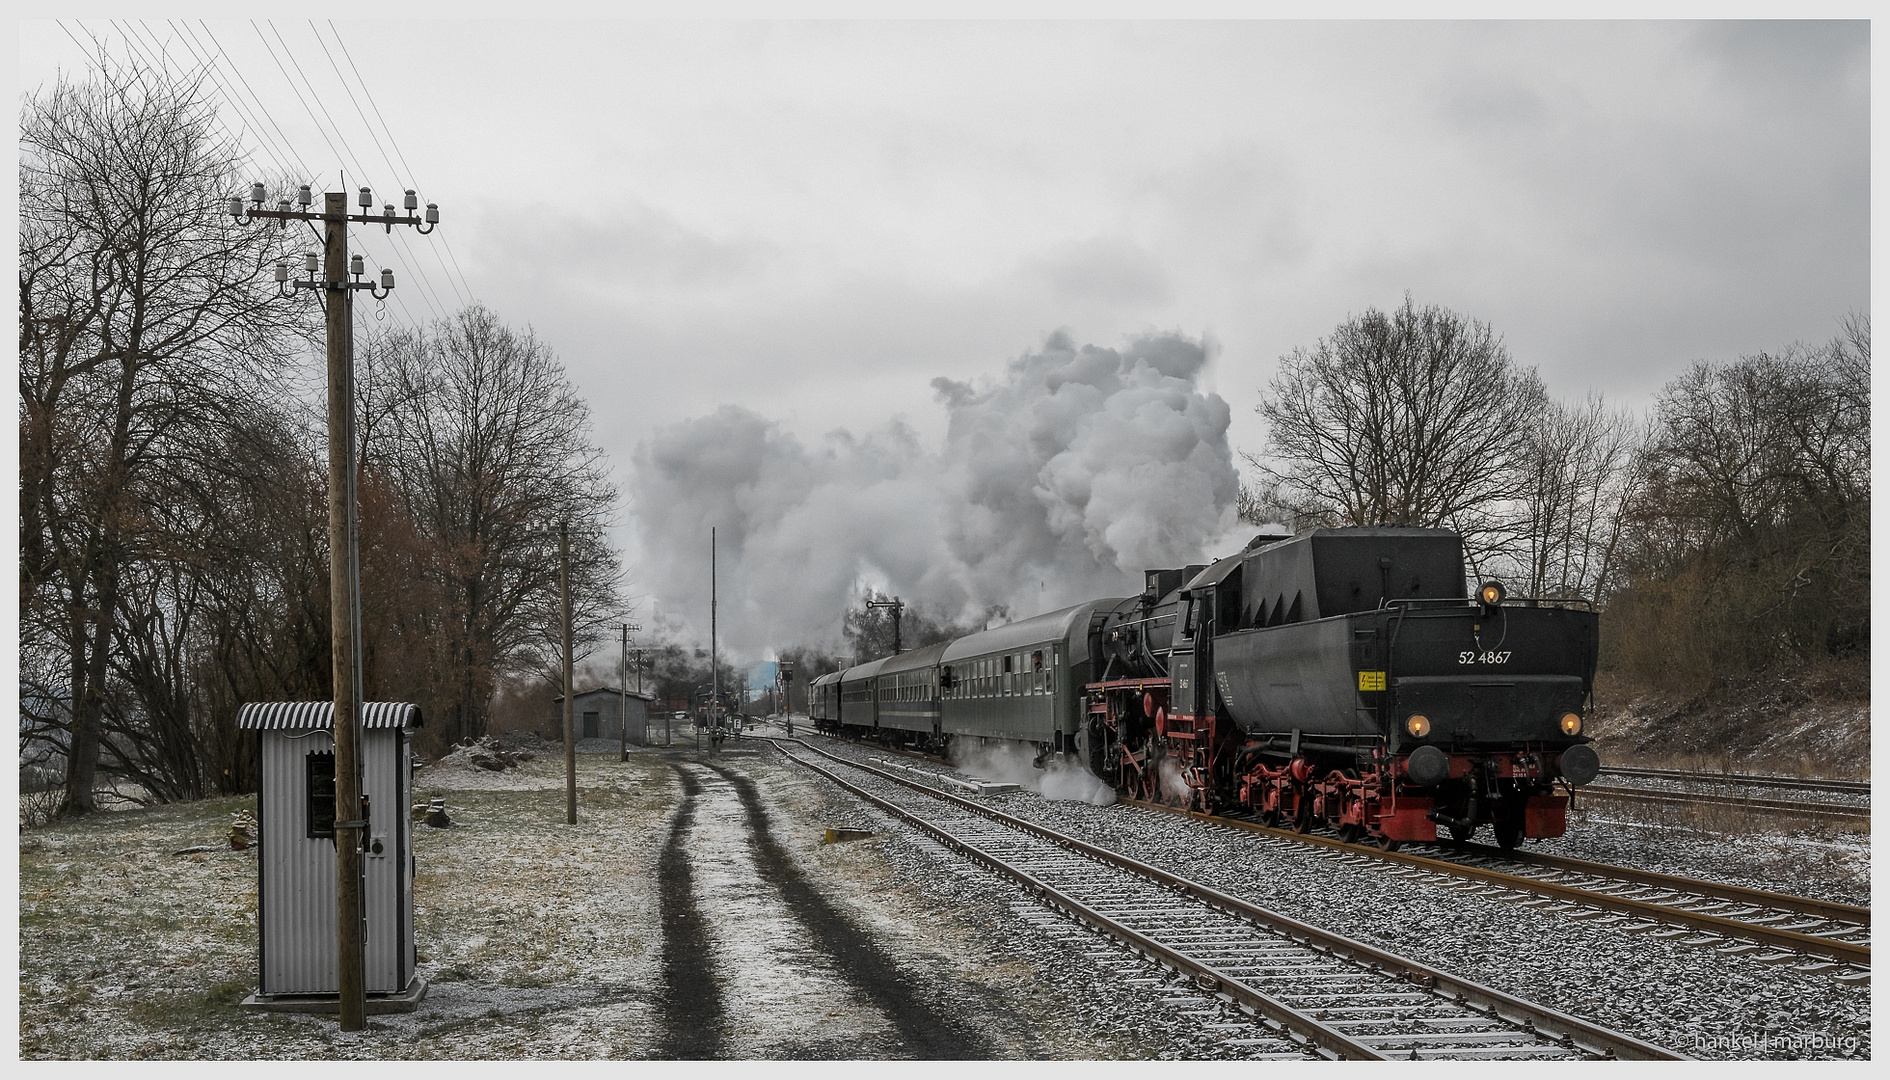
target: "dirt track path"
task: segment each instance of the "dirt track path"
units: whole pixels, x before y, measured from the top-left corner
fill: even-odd
[[[776,838],[762,795],[738,764],[676,764],[682,796],[660,863],[665,985],[659,995],[662,1036],[652,1055],[661,1058],[961,1058],[990,1056],[991,1046],[973,1019],[961,1016],[921,972],[904,970],[871,934],[815,888]]]

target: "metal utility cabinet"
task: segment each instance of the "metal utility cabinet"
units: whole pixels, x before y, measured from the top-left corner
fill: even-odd
[[[335,801],[332,702],[247,703],[239,713],[237,728],[260,732],[259,856],[259,990],[250,1005],[293,1005],[296,999],[313,1006],[338,1000],[338,975]],[[422,724],[418,707],[410,703],[366,702],[359,749],[368,825],[363,834],[364,987],[371,1011],[387,1011],[424,994],[424,981],[417,979],[414,932],[410,732]]]

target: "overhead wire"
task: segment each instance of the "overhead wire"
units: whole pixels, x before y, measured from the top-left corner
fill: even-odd
[[[216,44],[219,55],[223,61],[236,75],[264,115],[282,138],[287,141],[288,137],[266,106],[252,84],[242,74],[241,70],[207,25],[202,25],[204,32]],[[396,292],[393,297],[398,312],[397,319],[416,328],[424,322],[416,316],[405,302],[405,293]],[[317,130],[329,145],[331,151],[335,150],[333,141],[329,139],[327,131],[322,128],[320,122],[308,108],[293,80],[288,77],[287,70],[282,70],[285,78],[316,126]],[[298,155],[293,155],[301,167],[303,175],[308,176],[312,172]],[[281,61],[275,58],[273,50],[269,50],[272,60],[276,60],[277,66],[281,70]],[[318,175],[311,180],[311,187],[320,180]],[[267,51],[269,43],[265,37],[262,41]],[[349,155],[350,162],[358,167],[358,162],[351,161],[353,155]],[[313,88],[311,84],[310,89],[312,94]],[[342,156],[337,151],[337,157]],[[426,299],[423,292],[422,299]]]
[[[380,138],[348,83],[347,78],[335,61],[333,53],[313,20],[308,20],[308,24],[345,93],[361,119],[383,162],[395,179],[395,189],[416,190],[406,185],[414,183],[410,169],[408,170],[406,183],[402,183],[400,179],[402,170],[396,168]],[[418,255],[414,253],[411,238],[404,230],[399,237],[398,244],[409,254],[414,255],[415,261],[419,261]],[[435,298],[444,306],[444,298],[440,296],[434,288],[430,277],[423,276],[419,279],[426,290],[435,294]],[[447,273],[447,279],[462,307],[465,306],[466,301],[457,284],[453,281],[450,273]],[[331,33],[335,33],[337,44],[341,40],[330,22]],[[362,83],[363,94],[366,95],[366,85]],[[389,142],[393,141],[391,131],[388,134]],[[355,68],[357,80],[359,80],[359,70]],[[351,69],[354,66],[350,58]],[[442,264],[443,272],[446,267]]]
[[[273,49],[263,36],[261,30],[252,22],[252,27],[271,59],[276,65],[314,125],[338,162],[344,158],[336,147],[304,98]]]
[[[341,141],[342,147],[350,164],[354,167],[363,180],[367,179],[369,172],[362,164],[349,145],[340,127],[334,120],[308,77],[277,28],[271,23],[270,30],[282,46],[284,53],[288,55],[290,63],[301,77],[311,96],[315,98],[317,105],[335,133],[335,138]],[[433,312],[436,318],[445,319],[447,307],[436,295],[429,280],[403,256],[399,247],[391,243],[387,245],[403,268],[419,286],[423,298]],[[373,185],[370,181],[365,185],[372,189]],[[295,89],[293,80],[290,80],[291,88]],[[288,76],[286,69],[284,70],[285,80]],[[313,110],[310,114],[314,120]],[[297,90],[298,99],[301,93]],[[263,39],[266,46],[267,40]]]
[[[286,153],[251,109],[233,92],[228,81],[220,72],[216,56],[203,49],[200,43],[189,33],[188,26],[166,19],[167,24],[181,46],[190,53],[193,59],[207,68],[222,100],[241,117],[246,129],[264,148],[284,177],[298,175],[288,166],[293,154]]]
[[[401,163],[406,169],[411,182],[415,182],[416,190],[420,187],[415,179],[415,173],[405,158],[397,139],[393,134],[366,83],[332,20],[329,20],[329,28],[356,78],[374,113]],[[440,246],[444,248],[453,263],[453,270],[457,272],[459,284],[465,285],[465,296],[473,299],[473,292],[462,270],[448,238],[443,234],[439,239]],[[450,272],[447,278],[451,284],[454,276]],[[445,260],[441,260],[442,271],[446,270]],[[437,259],[439,254],[436,248],[435,253]]]
[[[291,159],[313,187],[320,179],[294,149],[294,143],[213,30],[202,19],[197,20],[206,43],[185,23],[166,21],[172,32],[167,41],[141,20],[109,21],[122,38],[125,49],[165,78],[171,78],[173,44],[189,57],[195,70],[177,72],[213,93],[230,108],[237,122],[234,128],[222,115],[214,117],[229,156],[240,164],[253,160],[259,152],[286,175]],[[257,36],[330,150],[365,179],[369,174],[279,31],[269,27],[328,123],[325,127],[266,37],[252,24]],[[384,146],[317,27],[309,25],[389,171],[399,177],[393,158],[408,163],[338,32],[330,21],[330,30],[388,139]],[[420,298],[435,318],[444,319],[447,305],[419,264],[404,232],[399,243],[385,243],[385,250],[419,288]],[[462,272],[456,275],[457,257],[448,249],[454,267],[450,269],[435,247],[435,258],[457,300],[463,305],[470,294]],[[417,329],[422,323],[406,303],[404,289],[393,296],[401,321]],[[73,21],[91,43],[93,52],[108,56],[105,44],[80,20]],[[361,230],[359,248],[379,252],[385,241],[372,237],[371,230]],[[62,32],[83,52],[86,46],[63,21],[55,20]],[[234,80],[223,77],[224,68]],[[249,98],[237,92],[238,84]]]
[[[155,76],[170,79],[168,54],[153,41],[153,49],[147,52],[145,43],[112,20],[106,20],[123,40],[124,51],[127,58],[141,64]],[[211,152],[244,161],[250,156],[241,140],[213,110],[212,119],[216,126],[216,136],[221,141],[211,147]],[[106,44],[81,20],[74,20],[92,43],[94,52],[101,57],[101,62],[108,61],[111,53]],[[189,92],[195,94],[194,86]]]
[[[412,326],[417,326],[421,324],[421,320],[417,319],[405,303],[404,295],[396,293],[394,297],[395,303],[399,311],[400,321]],[[217,84],[222,91],[224,99],[233,107],[247,116],[247,111],[242,108],[242,104],[220,80]],[[267,132],[255,124],[254,120],[250,118],[249,122],[257,130],[262,141],[267,142]],[[296,156],[297,163],[302,167],[303,175],[307,175],[309,171],[304,163]],[[228,54],[224,53],[222,59],[234,69],[234,61],[229,59]],[[289,171],[284,163],[278,161],[278,166],[286,175]],[[258,99],[257,106],[268,116],[266,107]],[[280,134],[280,125],[276,123],[273,117],[269,116],[269,122],[277,128]],[[185,48],[189,50],[189,45],[179,38],[180,44],[185,44]],[[196,53],[192,50],[192,57],[196,58]]]
[[[258,109],[269,122],[301,169],[303,177],[313,186],[319,186],[321,172],[310,169],[295,151],[293,142],[275,119],[228,52],[203,20],[198,19],[199,26],[216,48],[218,56],[231,70],[255,103]]]
[[[410,167],[399,148],[398,143],[373,99],[371,93],[333,23],[329,21],[329,28],[355,76],[355,79],[381,123],[382,130],[386,133],[388,144],[394,147],[395,156],[399,157],[406,172],[407,182],[418,193],[419,186]],[[366,115],[348,84],[347,78],[333,58],[332,52],[328,51],[326,42],[322,40],[319,28],[310,20],[310,26],[318,41],[322,42],[325,54],[343,87],[363,121],[388,167],[399,175],[401,170],[396,169]],[[424,245],[432,250],[435,259],[460,305],[468,306],[471,291],[469,286],[462,292],[463,274],[459,281],[440,256],[440,246],[446,244],[446,238],[442,236]],[[399,243],[412,254],[415,239],[403,233]],[[429,276],[427,283],[429,290],[433,287]],[[418,261],[421,257],[415,252],[413,257]]]
[[[115,20],[110,23],[154,70],[168,80],[171,76],[171,50],[145,27],[133,27],[128,19],[122,26]],[[227,156],[236,167],[250,164],[255,155],[240,132],[232,129],[223,116],[211,107],[210,116],[224,142],[213,150],[220,156]],[[206,82],[212,82],[210,72],[199,63],[195,72],[180,72],[180,77],[189,79],[186,93],[194,99]]]

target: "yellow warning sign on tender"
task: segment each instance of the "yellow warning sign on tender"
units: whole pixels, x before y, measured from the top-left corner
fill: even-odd
[[[1360,670],[1358,674],[1358,688],[1360,692],[1375,691],[1382,691],[1386,689],[1386,671],[1370,671]]]

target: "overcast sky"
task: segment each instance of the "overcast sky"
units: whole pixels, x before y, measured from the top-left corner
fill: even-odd
[[[1076,343],[1115,348],[1155,331],[1208,344],[1196,387],[1231,407],[1226,440],[1234,453],[1264,444],[1253,405],[1281,355],[1369,306],[1437,302],[1491,323],[1558,397],[1592,392],[1638,408],[1687,364],[1824,338],[1869,302],[1869,37],[1866,23],[391,23],[335,23],[340,41],[297,20],[263,28],[215,21],[193,26],[198,46],[214,41],[268,113],[258,163],[293,154],[332,188],[349,153],[348,185],[417,186],[443,209],[440,233],[408,242],[396,320],[456,306],[455,286],[535,331],[561,355],[594,412],[597,435],[625,486],[649,430],[738,404],[810,446],[835,427],[862,435],[900,417],[924,446],[944,441],[949,415],[931,381],[991,382],[1061,329]],[[69,34],[118,42],[130,24],[21,23],[22,84],[27,90],[85,62]],[[392,135],[391,169],[335,76],[352,59]],[[309,79],[347,145],[321,135],[289,76]],[[184,59],[175,25],[150,20],[137,28]],[[618,539],[635,560],[644,541],[627,502]],[[638,590],[663,599],[665,583],[640,575]]]

